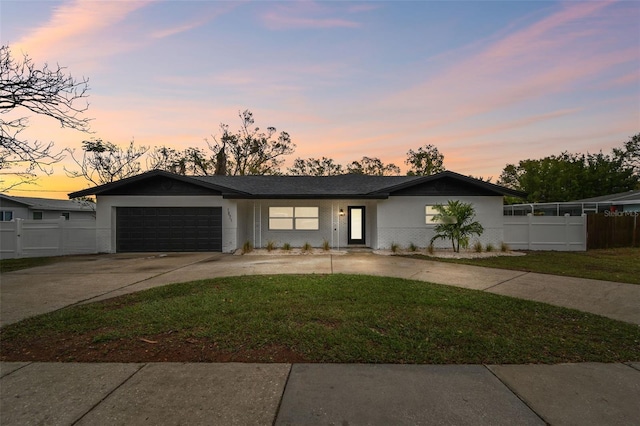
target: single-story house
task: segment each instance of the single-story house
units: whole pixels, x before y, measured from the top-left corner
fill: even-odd
[[[10,221],[14,219],[37,220],[57,219],[62,216],[67,220],[91,220],[95,218],[95,204],[87,201],[50,199],[44,198],[9,196],[4,194],[0,194],[0,221]]]
[[[571,216],[580,216],[584,214],[599,213],[610,213],[619,214],[640,212],[640,190],[633,190],[624,192],[565,202],[516,204],[504,206],[504,214],[511,216],[523,216],[530,214],[544,216],[563,216],[567,214]]]
[[[300,247],[307,243],[320,248],[326,240],[333,248],[357,247],[388,248],[394,243],[405,247],[411,244],[425,248],[434,234],[433,206],[454,199],[474,204],[477,219],[486,228],[479,241],[499,245],[503,240],[503,195],[523,197],[523,193],[448,171],[429,176],[371,176],[351,174],[323,177],[299,176],[184,176],[156,170],[122,180],[69,194],[71,198],[92,195],[97,197],[97,243],[99,252],[190,251],[234,251],[248,242],[257,248],[273,242],[279,246],[288,243],[293,247]],[[441,241],[442,247],[448,247],[450,243]]]

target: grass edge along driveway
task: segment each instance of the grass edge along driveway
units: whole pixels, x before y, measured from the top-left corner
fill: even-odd
[[[3,327],[0,331],[0,360],[11,361],[192,362],[196,361],[382,363],[453,364],[502,364],[640,361],[640,327],[587,313],[478,291],[395,278],[339,274],[335,275],[284,275],[228,277],[169,285],[86,305],[71,307]]]

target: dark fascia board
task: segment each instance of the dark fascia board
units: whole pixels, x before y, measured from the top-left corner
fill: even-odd
[[[0,197],[18,204],[21,204],[25,206],[30,207],[32,206],[32,204],[24,202],[25,201],[18,200],[10,196],[4,194],[0,194]]]
[[[189,177],[160,170],[153,170],[141,174],[120,180],[116,182],[105,184],[68,194],[69,198],[75,198],[90,195],[100,195],[100,194],[126,185],[153,177],[161,176],[185,182],[191,184],[211,189],[218,191],[224,194],[251,195],[244,192],[234,190],[230,188],[224,187]]]
[[[428,176],[418,177],[414,180],[386,188],[375,192],[376,193],[380,193],[384,192],[388,195],[393,195],[393,192],[431,181],[437,180],[448,177],[503,195],[511,196],[521,198],[526,198],[527,194],[525,192],[519,191],[473,178],[450,171],[443,171],[443,172]]]

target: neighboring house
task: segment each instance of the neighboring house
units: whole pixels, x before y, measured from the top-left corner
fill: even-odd
[[[86,220],[95,218],[95,203],[73,200],[64,200],[26,197],[8,196],[4,194],[0,194],[0,221],[10,221],[14,219],[39,220],[57,219],[63,216],[68,220]]]
[[[567,214],[571,216],[578,216],[591,213],[613,213],[620,214],[626,212],[640,212],[640,190],[634,190],[625,192],[566,202],[518,204],[504,206],[504,214],[507,215],[523,216],[529,214],[544,216],[563,216]]]
[[[133,177],[69,194],[73,197],[97,195],[97,243],[99,252],[178,251],[215,251],[232,252],[248,241],[255,247],[265,247],[270,240],[280,246],[286,242],[295,247],[307,243],[320,248],[325,240],[334,248],[355,247],[388,248],[394,243],[405,247],[412,243],[420,247],[426,247],[434,233],[433,206],[454,199],[472,203],[485,231],[479,239],[482,243],[500,244],[503,240],[503,195],[523,197],[523,193],[448,171],[430,176],[370,176],[350,174],[326,177],[294,176],[184,176],[156,170]]]

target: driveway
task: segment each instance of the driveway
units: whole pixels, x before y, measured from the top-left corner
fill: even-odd
[[[236,256],[218,253],[145,253],[141,254],[113,254],[70,257],[59,263],[3,274],[0,278],[0,326],[16,322],[31,316],[53,311],[74,304],[90,302],[172,283],[225,276],[264,274],[352,273],[399,277],[480,290],[573,308],[640,325],[640,286],[636,285],[547,275],[420,260],[401,257],[375,255],[371,253],[351,253],[344,255],[259,256],[255,255]]]

